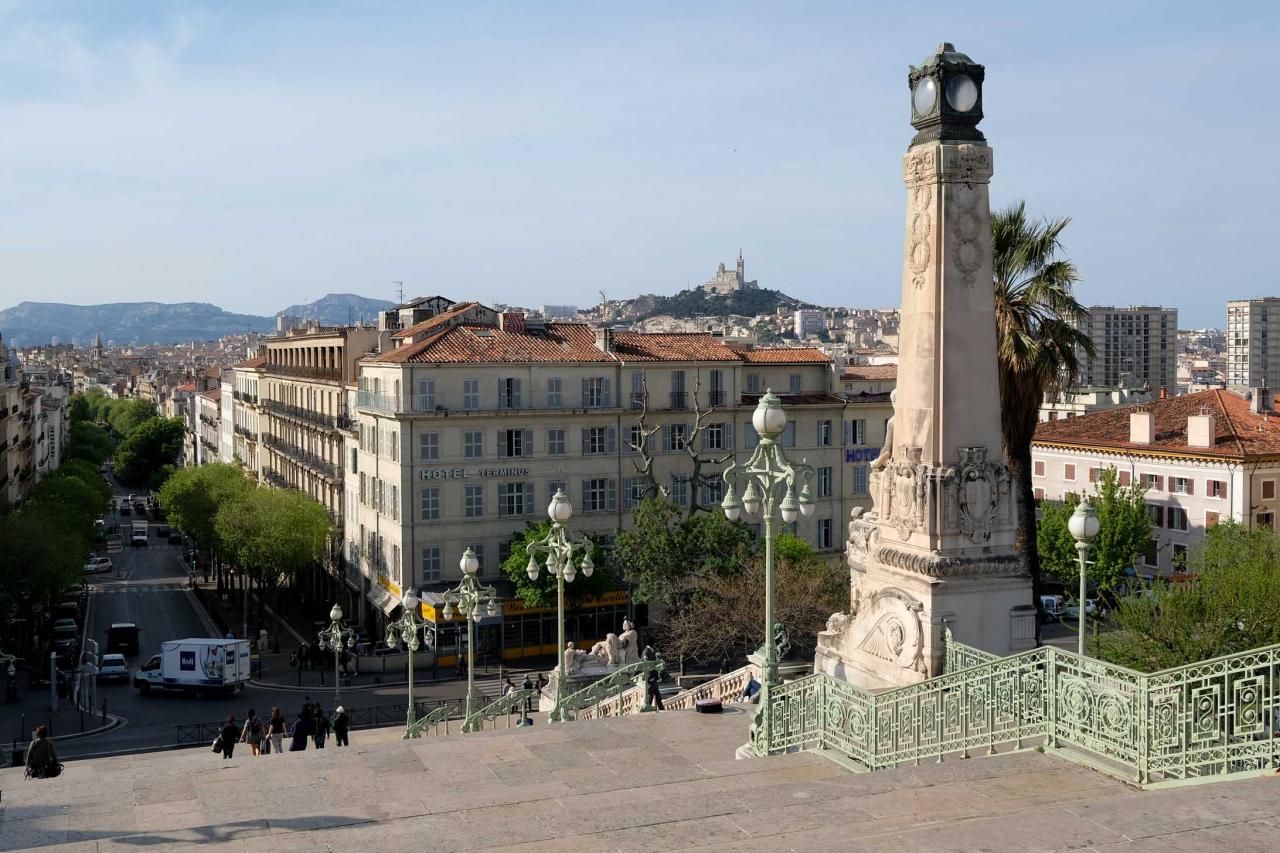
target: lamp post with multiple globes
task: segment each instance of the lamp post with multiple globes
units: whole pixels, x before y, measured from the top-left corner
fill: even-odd
[[[475,708],[474,666],[475,662],[475,624],[482,618],[481,605],[485,605],[484,610],[489,615],[495,615],[497,611],[496,599],[497,591],[494,587],[481,584],[476,577],[479,567],[479,562],[472,549],[468,546],[459,563],[463,576],[458,586],[443,593],[445,604],[443,615],[445,620],[452,620],[455,606],[459,614],[467,621],[467,669],[468,677],[465,707],[465,719],[464,730],[468,730]]]
[[[420,600],[412,590],[407,590],[402,597],[403,612],[400,618],[392,622],[388,626],[386,641],[389,648],[397,648],[403,641],[408,657],[408,705],[406,715],[406,723],[405,738],[418,737],[414,725],[416,721],[413,680],[414,676],[413,655],[421,647],[420,632],[425,622],[420,615]]]
[[[332,650],[334,661],[334,708],[340,704],[340,661],[341,651],[345,648],[349,649],[354,647],[355,638],[353,630],[342,625],[343,611],[339,604],[335,603],[329,614],[331,622],[329,628],[318,631],[320,650]]]
[[[571,540],[564,525],[572,517],[573,507],[562,489],[557,491],[547,509],[552,526],[546,537],[528,545],[529,561],[525,570],[530,580],[536,580],[539,573],[538,555],[543,553],[547,571],[557,578],[558,672],[555,691],[555,710],[559,711],[567,674],[565,664],[565,583],[573,581],[577,574],[574,561],[576,554],[582,554],[580,564],[583,575],[588,578],[592,576],[595,567],[591,558],[592,542],[585,534],[576,542]]]

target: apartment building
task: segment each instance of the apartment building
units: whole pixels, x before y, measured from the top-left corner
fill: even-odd
[[[802,339],[811,334],[817,334],[826,328],[826,312],[819,309],[799,309],[793,313],[793,326],[795,335]]]
[[[1227,387],[1233,390],[1260,388],[1280,390],[1280,297],[1268,297],[1257,299],[1232,300],[1227,303]]]
[[[1280,507],[1280,418],[1262,410],[1262,405],[1227,391],[1214,390],[1155,401],[1146,405],[1114,408],[1069,419],[1040,423],[1032,445],[1033,483],[1036,499],[1062,500],[1069,494],[1091,494],[1104,468],[1115,467],[1121,484],[1143,483],[1153,523],[1152,541],[1134,568],[1142,576],[1170,575],[1181,571],[1188,551],[1214,525],[1227,518],[1249,527],[1273,527]]]
[[[397,332],[392,347],[361,360],[347,464],[344,551],[375,607],[389,614],[405,588],[421,589],[440,649],[451,648],[453,626],[439,618],[430,597],[458,578],[458,560],[468,546],[478,555],[483,579],[496,582],[511,537],[543,517],[552,494],[563,488],[575,507],[572,532],[610,536],[630,523],[631,511],[654,486],[682,506],[715,507],[723,496],[722,471],[730,461],[745,462],[758,442],[749,420],[760,395],[769,388],[780,395],[791,420],[782,440],[790,456],[816,466],[815,513],[798,521],[797,533],[825,552],[840,551],[849,510],[866,501],[868,463],[882,444],[887,400],[857,409],[835,393],[831,361],[817,349],[733,349],[708,333],[649,334],[589,328],[586,324],[533,321],[518,314],[500,314],[475,303],[459,303],[427,320]],[[481,644],[513,658],[528,649],[546,650],[537,637],[554,636],[554,620],[514,603],[481,625]],[[698,482],[692,479],[691,445],[703,461]],[[596,603],[605,608],[625,605],[625,596]],[[616,611],[592,623],[621,622]]]
[[[215,386],[194,394],[193,414],[195,419],[191,422],[194,434],[195,465],[213,464],[224,460],[220,458],[221,429],[221,398],[222,392],[220,386]]]
[[[1156,397],[1149,388],[1118,388],[1077,386],[1046,393],[1039,411],[1039,420],[1043,422],[1069,419],[1115,407],[1136,405],[1150,402]]]
[[[12,359],[6,346],[0,340],[0,510],[23,500],[44,474],[57,469],[62,464],[68,429],[67,390],[61,383],[53,384],[47,371],[28,378]]]
[[[256,381],[262,482],[273,486],[298,489],[326,507],[335,521],[342,519],[342,495],[344,438],[341,430],[348,418],[345,387],[357,380],[357,359],[377,349],[379,331],[369,327],[322,327],[310,325],[264,341],[262,354],[265,360],[254,369],[262,373]]]
[[[1080,385],[1114,387],[1144,385],[1169,397],[1177,395],[1177,309],[1140,306],[1117,308],[1110,306],[1090,306],[1079,322],[1078,328],[1091,338],[1096,354],[1089,357],[1082,349],[1077,353],[1081,364]]]
[[[7,347],[0,340],[0,510],[16,503],[25,492],[20,486],[24,457],[19,445],[28,438],[29,429],[22,419],[23,390],[21,386],[19,369],[9,358]]]
[[[264,420],[259,402],[259,390],[264,374],[265,356],[259,356],[236,364],[223,373],[231,378],[224,386],[223,395],[224,402],[230,397],[230,405],[223,404],[224,433],[229,429],[231,433],[231,451],[228,459],[235,459],[256,482],[262,479],[263,461],[261,425]]]

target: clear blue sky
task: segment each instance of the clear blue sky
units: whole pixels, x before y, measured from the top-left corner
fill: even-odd
[[[1181,326],[1223,325],[1226,298],[1278,294],[1272,249],[1280,232],[1279,91],[1280,3],[1097,3],[320,3],[0,2],[0,308],[24,299],[83,303],[139,299],[212,301],[232,310],[266,313],[337,290],[390,298],[395,278],[410,292],[534,305],[677,290],[701,282],[743,248],[749,276],[802,298],[829,305],[890,306],[899,302],[905,197],[898,160],[910,140],[906,69],[945,39],[987,66],[984,130],[995,151],[994,204],[1024,198],[1035,213],[1073,216],[1066,249],[1081,269],[1085,302],[1165,304],[1181,309]]]

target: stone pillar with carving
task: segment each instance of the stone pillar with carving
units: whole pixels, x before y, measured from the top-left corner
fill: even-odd
[[[898,375],[892,437],[881,456],[872,512],[850,520],[848,557],[851,569],[851,612],[834,617],[819,635],[815,669],[871,686],[909,683],[939,673],[945,657],[942,634],[945,620],[959,641],[1002,655],[1028,648],[1035,640],[1029,576],[1014,546],[1017,524],[1013,487],[1002,449],[997,366],[988,185],[993,172],[992,152],[978,128],[984,68],[945,43],[908,74],[916,136],[903,159],[907,206]]]

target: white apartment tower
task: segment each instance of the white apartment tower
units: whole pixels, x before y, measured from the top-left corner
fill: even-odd
[[[1256,388],[1280,390],[1280,297],[1267,297],[1258,299],[1230,300],[1227,307],[1227,387],[1235,391]]]
[[[1079,352],[1081,367],[1079,385],[1117,387],[1121,385],[1136,387],[1145,384],[1157,395],[1162,391],[1168,396],[1177,395],[1177,309],[1141,306],[1119,308],[1109,306],[1090,306],[1078,327],[1093,340],[1095,355],[1091,357]]]

